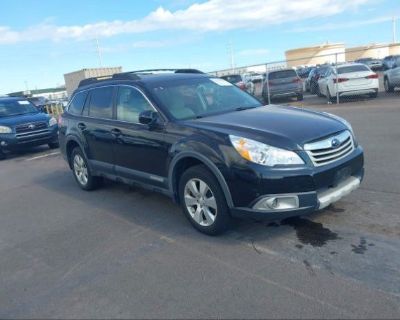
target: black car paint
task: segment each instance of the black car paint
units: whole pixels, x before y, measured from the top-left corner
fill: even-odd
[[[77,90],[89,90],[100,85],[129,85],[137,88],[144,93],[159,113],[158,121],[151,125],[125,123],[115,120],[101,120],[64,113],[60,130],[61,151],[68,162],[71,144],[80,146],[89,161],[89,166],[94,174],[129,183],[135,183],[163,193],[179,202],[177,192],[179,168],[185,160],[204,164],[216,177],[223,191],[229,208],[234,216],[274,219],[312,212],[318,207],[316,190],[333,186],[336,172],[342,168],[350,168],[351,174],[363,178],[363,151],[359,145],[353,153],[334,163],[317,168],[312,165],[302,146],[306,143],[323,138],[348,129],[341,121],[328,115],[308,110],[300,110],[296,108],[271,106],[232,112],[197,119],[177,121],[172,119],[162,103],[151,95],[151,88],[169,80],[169,76],[165,75],[136,81],[114,81],[86,86]],[[237,135],[263,142],[279,148],[296,151],[304,161],[305,165],[284,167],[268,167],[247,161],[241,157],[233,147],[229,139],[229,135]],[[258,197],[269,194],[295,193],[300,193],[300,209],[284,213],[261,213],[251,209]],[[173,75],[182,79],[194,77],[203,77],[203,75]],[[78,128],[79,124],[89,124],[83,130]],[[86,137],[95,137],[92,141]]]

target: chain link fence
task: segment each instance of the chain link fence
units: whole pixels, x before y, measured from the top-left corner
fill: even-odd
[[[287,103],[295,100],[301,101],[300,105],[332,103],[338,104],[348,102],[371,99],[378,99],[382,96],[390,94],[400,97],[398,90],[400,89],[400,44],[392,44],[388,45],[373,45],[356,49],[334,48],[327,53],[296,57],[291,59],[212,72],[211,74],[227,79],[233,75],[240,75],[241,83],[247,84],[251,81],[252,85],[243,86],[252,94],[261,99],[267,104],[274,103]]]

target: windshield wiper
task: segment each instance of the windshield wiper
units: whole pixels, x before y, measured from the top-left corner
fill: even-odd
[[[258,106],[246,106],[248,107],[241,106],[243,107],[239,107],[235,108],[235,111],[240,111],[250,109],[256,108]]]

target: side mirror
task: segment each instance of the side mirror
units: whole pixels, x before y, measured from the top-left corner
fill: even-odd
[[[152,125],[157,122],[158,117],[158,113],[152,110],[148,110],[141,112],[139,115],[139,123],[147,125]]]

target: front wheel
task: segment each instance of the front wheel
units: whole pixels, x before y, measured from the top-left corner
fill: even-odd
[[[217,180],[211,172],[205,167],[201,165],[190,168],[184,172],[180,180],[179,187],[179,194],[183,211],[190,222],[198,231],[210,235],[217,235],[223,233],[228,227],[231,219],[225,197]]]
[[[84,190],[88,191],[93,190],[99,186],[101,182],[101,178],[92,175],[86,158],[80,148],[76,147],[71,154],[71,161],[73,174],[79,186]]]

